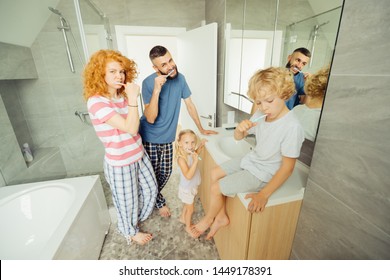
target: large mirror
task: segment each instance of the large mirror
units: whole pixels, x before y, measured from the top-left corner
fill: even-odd
[[[303,70],[305,72],[314,73],[322,67],[330,64],[335,46],[337,33],[341,15],[343,0],[331,0],[327,1],[319,0],[293,1],[289,0],[226,0],[226,18],[225,35],[226,33],[224,103],[246,113],[251,113],[252,103],[247,96],[248,80],[256,70],[272,66],[286,66],[287,58],[296,48],[305,47],[311,52],[311,60]]]

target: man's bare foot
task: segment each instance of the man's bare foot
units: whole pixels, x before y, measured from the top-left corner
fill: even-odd
[[[191,230],[192,234],[198,237],[206,231],[211,225],[213,221],[212,220],[210,221],[205,218],[207,217],[205,217],[200,221],[194,226],[193,226]]]
[[[152,238],[152,234],[140,232],[138,232],[135,236],[131,237],[131,240],[140,245],[144,245],[149,242]]]
[[[210,228],[210,230],[206,237],[206,240],[210,240],[216,233],[220,228],[228,225],[230,221],[229,220],[227,216],[226,217],[219,219],[215,219]]]
[[[159,212],[160,216],[165,217],[169,217],[171,216],[170,209],[166,206],[161,207],[163,208],[159,208]]]
[[[191,224],[188,228],[186,225],[185,229],[188,234],[193,238],[198,238],[200,234],[198,235],[197,236],[197,232],[193,231],[194,226],[192,225]]]

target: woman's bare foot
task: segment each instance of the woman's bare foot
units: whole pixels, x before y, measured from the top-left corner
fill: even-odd
[[[131,240],[140,245],[144,245],[150,241],[153,237],[152,238],[152,234],[140,232],[138,232],[135,236],[131,237]]]
[[[166,205],[161,208],[159,208],[159,212],[160,216],[165,217],[170,217],[171,215],[170,210]]]
[[[226,216],[222,218],[215,219],[210,228],[210,230],[206,237],[206,240],[210,240],[216,233],[220,228],[228,225],[230,221],[229,220],[227,216]]]

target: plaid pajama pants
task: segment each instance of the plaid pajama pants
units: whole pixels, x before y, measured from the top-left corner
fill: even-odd
[[[129,243],[131,241],[131,237],[137,234],[139,230],[138,223],[147,219],[153,210],[157,193],[157,184],[151,163],[146,153],[144,153],[143,158],[139,161],[126,166],[112,166],[104,161],[104,171],[105,177],[111,188],[114,206],[115,206],[118,219],[118,229],[127,240]]]
[[[149,156],[154,170],[157,181],[158,187],[158,192],[156,202],[156,208],[160,209],[161,208],[166,205],[165,199],[161,193],[162,190],[168,181],[172,172],[173,148],[173,143],[160,144],[156,144],[148,142],[144,142],[143,145]]]

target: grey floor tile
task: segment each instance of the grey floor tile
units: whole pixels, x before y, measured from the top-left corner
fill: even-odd
[[[186,232],[183,224],[178,221],[182,210],[182,204],[177,195],[177,190],[179,179],[179,174],[174,172],[164,189],[163,194],[166,199],[172,214],[170,218],[164,218],[159,215],[157,210],[154,210],[150,217],[139,225],[142,231],[153,233],[153,239],[147,244],[143,246],[132,244],[128,245],[125,239],[117,230],[114,207],[112,203],[111,191],[102,174],[100,174],[103,187],[107,202],[113,222],[107,235],[100,255],[100,260],[189,260],[193,259],[202,260],[218,260],[219,256],[214,242],[206,240],[202,237],[198,239],[191,238]],[[194,223],[198,221],[204,214],[199,198],[196,198],[195,207],[193,218]]]

